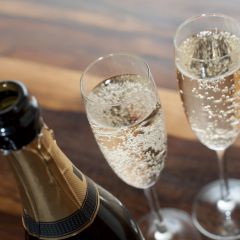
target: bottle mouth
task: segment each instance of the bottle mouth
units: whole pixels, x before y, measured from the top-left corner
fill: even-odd
[[[17,91],[10,89],[6,91],[5,91],[0,94],[0,111],[5,111],[3,110],[7,109],[13,105],[15,105],[17,101],[18,97],[18,95],[19,95]]]
[[[40,120],[40,114],[38,104],[35,98],[30,95],[25,85],[19,81],[11,80],[7,80],[5,81],[0,81],[0,149],[13,150],[17,150],[26,145],[32,141],[40,131],[42,124]]]
[[[27,105],[28,99],[28,92],[26,88],[21,82],[12,80],[8,80],[4,81],[1,81],[0,84],[0,122],[5,119],[6,114],[9,118],[9,114],[13,113],[14,114],[18,113],[18,112],[24,108],[24,105]]]

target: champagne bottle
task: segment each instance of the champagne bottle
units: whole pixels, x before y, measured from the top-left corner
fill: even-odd
[[[21,82],[15,81],[0,81],[0,147],[4,155],[9,161],[16,179],[21,197],[23,206],[23,215],[22,219],[25,230],[25,240],[44,239],[50,239],[89,240],[105,239],[110,240],[139,240],[143,239],[140,230],[130,216],[126,208],[113,196],[95,183],[76,168],[60,149],[57,144],[54,137],[53,131],[48,128],[41,117],[39,107],[36,99],[29,94],[27,89]]]

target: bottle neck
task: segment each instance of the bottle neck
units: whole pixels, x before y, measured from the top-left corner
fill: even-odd
[[[53,135],[53,132],[44,125],[40,133],[31,143],[19,150],[9,152],[8,157],[17,181],[21,195],[24,212],[23,221],[26,229],[33,235],[41,236],[45,238],[55,237],[65,235],[74,234],[82,230],[91,223],[94,219],[98,209],[99,203],[98,193],[94,184],[88,179],[76,168],[72,164],[62,152],[57,145]],[[77,219],[78,223],[66,230],[66,232],[61,232],[70,222]],[[62,223],[66,222],[66,226],[57,226]],[[59,231],[56,228],[62,227]],[[48,229],[51,229],[50,233]]]
[[[18,150],[32,141],[35,137],[40,131],[42,127],[42,122],[40,116],[40,111],[37,100],[29,94],[27,89],[21,82],[15,81],[0,81],[0,148],[6,150]]]

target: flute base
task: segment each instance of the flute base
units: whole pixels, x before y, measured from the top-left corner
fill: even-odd
[[[194,203],[193,208],[192,216],[193,222],[196,227],[201,233],[209,238],[219,240],[233,240],[240,239],[240,180],[234,179],[229,179],[229,197],[226,201],[221,199],[221,181],[216,181],[211,183],[204,187],[197,196]]]
[[[201,239],[199,234],[193,225],[190,217],[184,212],[177,209],[165,208],[167,209],[161,209],[159,212],[163,220],[161,225],[154,214],[155,213],[150,213],[142,218],[139,222],[140,227],[146,240],[199,240]]]

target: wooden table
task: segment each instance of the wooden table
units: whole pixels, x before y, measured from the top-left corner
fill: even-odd
[[[106,0],[79,1],[69,0],[0,0],[0,79],[18,79],[26,83],[31,92],[38,98],[43,110],[44,117],[49,126],[55,130],[57,139],[61,147],[77,166],[86,174],[117,196],[129,209],[134,217],[138,219],[149,210],[142,191],[131,188],[117,178],[105,161],[96,144],[87,121],[80,98],[79,81],[81,72],[91,61],[100,56],[112,52],[127,52],[141,56],[149,63],[160,93],[160,97],[166,114],[168,133],[168,157],[166,166],[156,187],[162,207],[175,207],[190,212],[194,197],[201,187],[218,177],[216,157],[214,153],[203,146],[196,139],[186,121],[176,89],[175,72],[173,58],[173,38],[176,28],[182,21],[190,16],[206,12],[220,12],[230,15],[239,19],[239,0],[228,1],[222,0],[209,1],[147,0],[130,0],[126,1]],[[21,224],[21,204],[14,180],[7,163],[1,156],[0,181],[0,240],[23,240],[23,232]],[[240,141],[226,153],[229,160],[229,176],[239,178],[240,172],[239,149]]]

